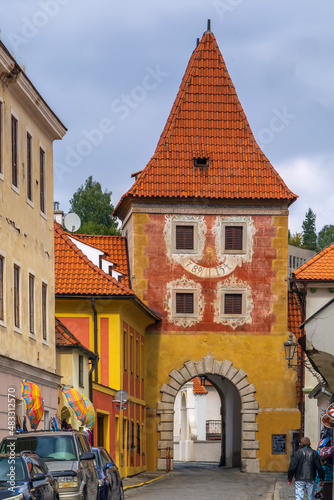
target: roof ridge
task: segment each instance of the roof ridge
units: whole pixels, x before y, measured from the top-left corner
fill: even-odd
[[[67,234],[62,228],[60,224],[54,221],[55,229],[61,238],[66,241],[66,242],[87,265],[96,272],[103,277],[121,289],[129,295],[135,295],[133,290],[117,281],[115,278],[106,273],[92,262],[71,240]]]

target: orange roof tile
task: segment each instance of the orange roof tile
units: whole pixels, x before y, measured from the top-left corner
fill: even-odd
[[[316,255],[310,259],[302,266],[293,272],[292,275],[298,280],[321,281],[334,281],[334,243],[333,243],[327,247]]]
[[[137,173],[137,178],[130,190],[124,195],[115,210],[115,214],[124,213],[126,203],[132,198],[176,198],[251,199],[284,200],[291,203],[296,199],[296,195],[291,192],[258,146],[253,135],[239,100],[214,36],[210,31],[206,31],[190,59],[174,104],[153,156],[145,169]],[[195,167],[193,159],[199,157],[209,158],[209,167]]]
[[[58,318],[55,318],[55,331],[56,347],[70,347],[79,349],[85,352],[91,358],[98,357],[93,352],[89,350],[85,347],[80,342],[67,328]]]
[[[199,377],[195,377],[193,380],[193,390],[194,394],[206,394],[208,393],[207,389],[203,386],[201,384]]]
[[[99,249],[105,253],[106,260],[115,264],[117,271],[125,275],[122,280],[122,283],[129,287],[129,273],[127,253],[127,242],[125,237],[121,236],[90,235],[75,234],[71,234],[71,238],[76,239],[95,248]]]
[[[116,296],[134,296],[134,292],[127,286],[121,283],[98,267],[83,254],[73,242],[58,223],[54,222],[55,252],[55,291],[56,295],[93,295]]]

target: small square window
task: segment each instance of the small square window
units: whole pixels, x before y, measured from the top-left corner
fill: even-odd
[[[173,308],[172,306],[173,313],[173,317],[178,318],[197,317],[198,313],[198,294],[197,290],[193,289],[174,289],[172,294]]]
[[[226,317],[240,317],[245,316],[246,306],[246,295],[245,291],[241,290],[222,292],[221,303],[221,316]]]
[[[223,253],[228,254],[245,254],[247,250],[247,224],[243,222],[236,222],[232,223],[224,222],[222,224],[222,249]]]
[[[189,221],[174,221],[173,224],[172,243],[173,253],[193,254],[197,253],[198,249],[198,226],[197,222]]]
[[[194,297],[193,293],[176,293],[176,313],[179,314],[193,314],[194,312]]]
[[[176,249],[179,250],[193,250],[194,248],[194,227],[189,225],[184,226],[182,225],[176,225],[175,229],[176,233]]]
[[[224,296],[224,314],[242,314],[242,294],[232,294],[226,293]]]

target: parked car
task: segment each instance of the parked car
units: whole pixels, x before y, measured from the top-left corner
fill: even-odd
[[[58,500],[58,495],[55,482],[51,476],[46,465],[36,453],[27,451],[16,454],[14,450],[7,454],[0,454],[0,500],[8,499],[13,500]]]
[[[97,500],[99,492],[98,477],[95,465],[95,456],[91,449],[87,436],[82,432],[71,430],[63,431],[31,431],[4,438],[0,446],[0,453],[9,453],[14,445],[15,452],[20,452],[26,450],[36,451],[46,464],[56,482],[60,500]]]
[[[118,468],[105,448],[101,447],[93,447],[92,449],[95,455],[96,464],[99,480],[99,492],[100,500],[124,500],[124,495],[122,482]]]

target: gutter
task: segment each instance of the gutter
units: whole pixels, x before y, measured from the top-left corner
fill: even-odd
[[[159,313],[143,303],[141,300],[134,295],[116,296],[111,296],[97,295],[93,297],[88,295],[57,294],[54,296],[58,299],[74,299],[76,300],[80,299],[87,300],[91,299],[98,300],[131,300],[136,303],[136,304],[156,321],[160,321],[161,317],[160,313]]]

